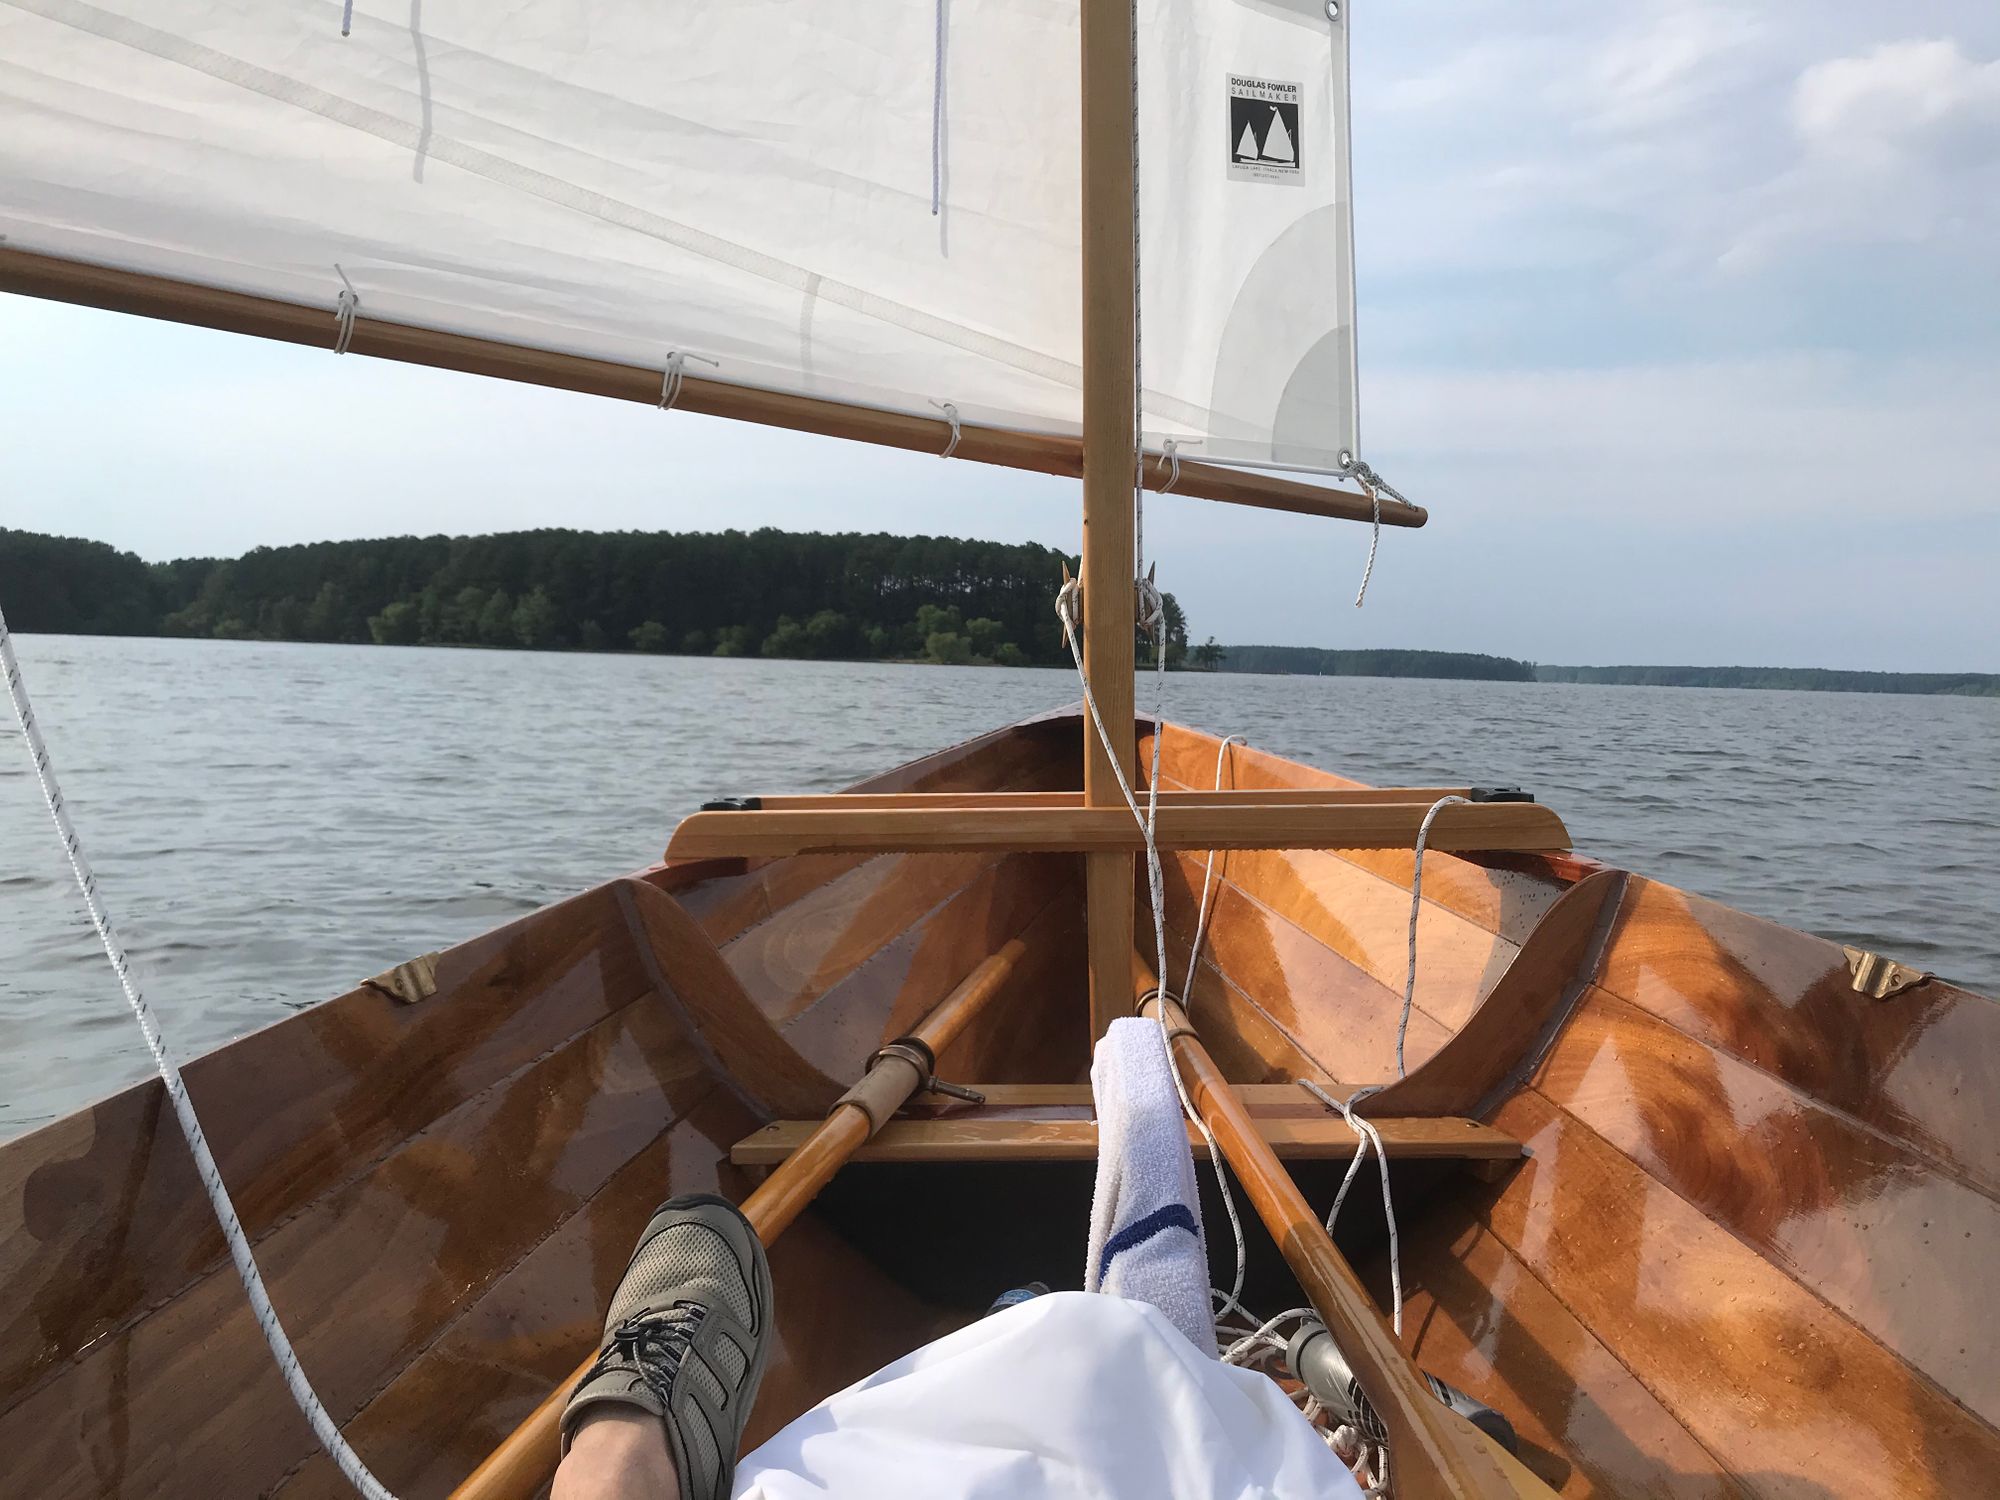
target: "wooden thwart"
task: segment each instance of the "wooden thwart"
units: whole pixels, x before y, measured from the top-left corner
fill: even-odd
[[[665,853],[668,860],[729,856],[786,856],[806,853],[967,851],[1129,853],[1145,847],[1138,825],[1126,807],[953,805],[940,808],[874,804],[859,807],[823,806],[695,813],[678,826]],[[1282,804],[1240,800],[1242,794],[1216,791],[1191,802],[1161,800],[1156,837],[1161,849],[1346,848],[1411,848],[1433,801],[1328,801]],[[1448,805],[1432,824],[1428,847],[1442,851],[1490,850],[1531,852],[1568,849],[1571,840],[1559,816],[1549,808],[1528,802]]]
[[[972,1117],[891,1120],[849,1159],[857,1162],[922,1163],[1095,1161],[1098,1144],[1097,1125],[1090,1119],[993,1119]],[[1391,1158],[1502,1161],[1523,1155],[1519,1140],[1474,1120],[1449,1117],[1372,1119]],[[1351,1159],[1357,1147],[1356,1133],[1341,1118],[1257,1117],[1262,1138],[1279,1159]],[[787,1160],[819,1127],[820,1121],[788,1120],[770,1123],[732,1146],[730,1158],[736,1165],[771,1166]],[[1187,1126],[1192,1147],[1202,1143],[1192,1123]]]
[[[905,811],[986,810],[1015,810],[1029,808],[1074,808],[1088,805],[1080,791],[960,791],[762,795],[755,799],[761,810],[791,812],[874,808]],[[1276,788],[1169,790],[1163,787],[1159,795],[1160,807],[1227,806],[1343,806],[1404,803],[1431,805],[1446,796],[1469,797],[1466,787],[1414,788]]]

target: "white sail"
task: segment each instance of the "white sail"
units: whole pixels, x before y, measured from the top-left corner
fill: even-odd
[[[701,376],[930,416],[947,400],[970,422],[1073,435],[1081,427],[1078,106],[1076,0],[949,0],[942,116],[933,120],[936,0],[874,0],[854,6],[695,0],[357,0],[350,37],[332,0],[0,0],[0,234],[9,247],[327,308],[330,325],[343,270],[360,294],[360,315],[654,367],[676,349],[718,361]],[[1347,251],[1345,36],[1318,0],[1140,0],[1145,427],[1151,441],[1177,436],[1193,456],[1326,467],[1354,444],[1351,275]],[[1230,101],[1241,77],[1296,87],[1293,162],[1238,164]],[[932,215],[933,126],[938,126],[942,212]]]

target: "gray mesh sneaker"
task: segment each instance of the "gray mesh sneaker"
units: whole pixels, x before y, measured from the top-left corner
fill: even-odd
[[[661,1204],[642,1235],[606,1316],[603,1352],[570,1396],[561,1421],[565,1454],[581,1417],[608,1402],[639,1407],[662,1420],[684,1500],[728,1500],[737,1451],[764,1371],[770,1339],[772,1283],[764,1248],[737,1207],[721,1197],[694,1193]]]

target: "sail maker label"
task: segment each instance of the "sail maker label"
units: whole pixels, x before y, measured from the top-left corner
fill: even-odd
[[[1228,78],[1229,106],[1229,143],[1228,176],[1233,180],[1299,183],[1302,179],[1300,160],[1300,87],[1298,83],[1230,74]]]

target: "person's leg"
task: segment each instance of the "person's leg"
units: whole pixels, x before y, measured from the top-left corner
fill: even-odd
[[[563,1453],[551,1500],[728,1500],[736,1454],[762,1375],[770,1342],[772,1285],[762,1246],[744,1216],[728,1201],[708,1194],[671,1199],[654,1214],[610,1303],[599,1359],[572,1394],[562,1419]]]
[[[665,1433],[658,1418],[636,1408],[606,1405],[583,1417],[576,1426],[554,1480],[550,1500],[680,1500],[680,1490]]]

